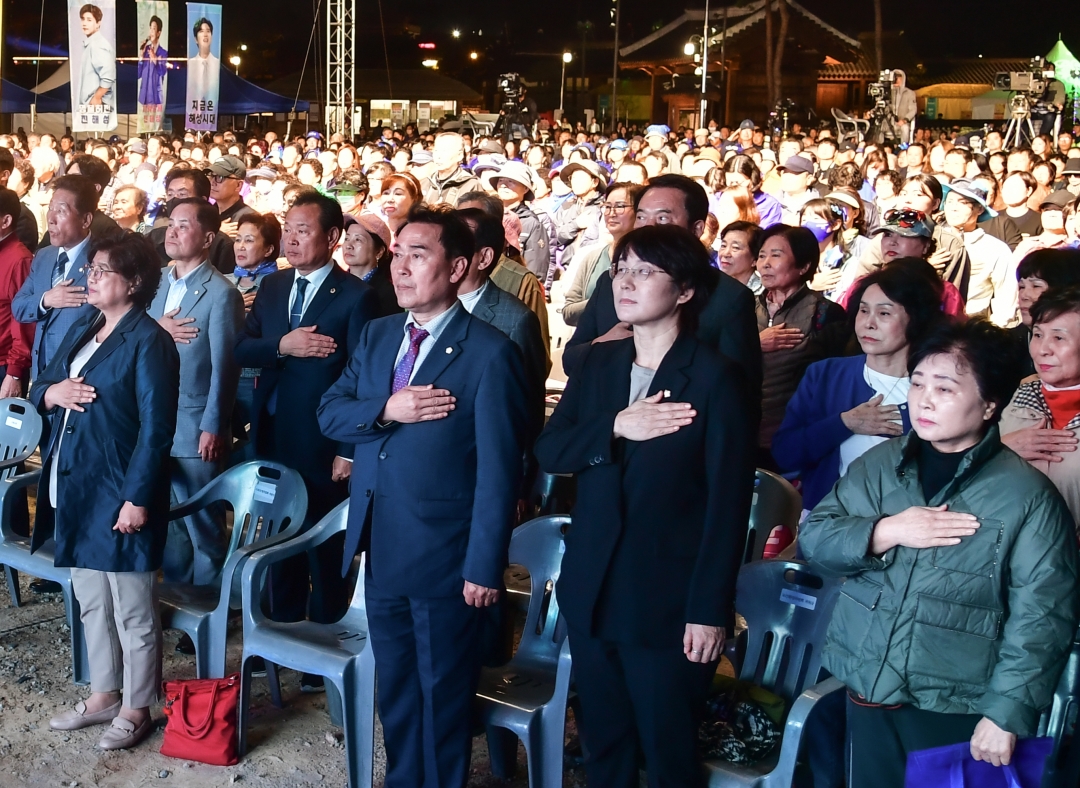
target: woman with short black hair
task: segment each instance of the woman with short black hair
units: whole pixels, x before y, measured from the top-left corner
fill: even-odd
[[[945,325],[928,336],[910,357],[911,385],[908,401],[913,433],[874,447],[857,460],[807,519],[799,536],[803,554],[819,570],[847,577],[832,615],[822,665],[847,685],[852,787],[903,788],[909,752],[969,741],[972,756],[997,766],[1009,763],[1018,737],[1035,736],[1041,711],[1049,707],[1080,618],[1080,570],[1073,519],[1054,484],[1000,442],[998,423],[1018,378],[1018,368],[1001,348],[1008,346],[1004,330],[978,319]]]
[[[149,707],[157,701],[161,678],[161,630],[155,598],[156,572],[161,568],[169,519],[169,457],[176,423],[179,392],[179,356],[171,336],[145,312],[157,292],[161,271],[153,245],[145,236],[131,233],[95,245],[87,273],[87,302],[96,308],[71,327],[57,352],[30,390],[30,400],[43,416],[50,417],[42,443],[42,469],[32,550],[55,537],[55,565],[71,568],[72,587],[80,605],[91,675],[91,697],[50,721],[53,730],[72,730],[112,722],[97,745],[106,751],[134,746],[153,730]]]
[[[591,345],[534,449],[541,466],[547,472],[577,475],[577,500],[556,591],[567,626],[581,708],[579,732],[590,757],[584,763],[590,784],[610,788],[637,788],[639,745],[644,752],[651,784],[701,785],[697,748],[697,723],[723,647],[746,530],[753,476],[752,403],[737,365],[696,339],[695,328],[717,275],[701,242],[691,232],[671,224],[636,228],[620,240],[613,255],[613,293],[618,319],[633,326],[633,337]]]

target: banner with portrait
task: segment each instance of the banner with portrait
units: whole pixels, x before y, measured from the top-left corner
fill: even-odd
[[[221,5],[188,2],[187,7],[187,79],[185,128],[190,130],[213,131],[217,129],[220,79],[220,65]]]
[[[168,2],[157,0],[137,0],[138,51],[137,130],[139,134],[156,133],[162,130],[164,106],[166,102],[168,62],[168,39],[169,21]]]
[[[115,130],[117,126],[116,107],[117,72],[115,27],[116,23],[115,0],[97,0],[93,3],[68,0],[70,89],[73,115],[72,128],[73,132],[102,132]]]

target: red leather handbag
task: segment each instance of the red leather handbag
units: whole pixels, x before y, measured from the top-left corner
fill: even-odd
[[[165,699],[164,710],[167,720],[161,753],[171,757],[222,766],[230,766],[238,763],[237,747],[238,737],[238,706],[240,691],[240,673],[235,673],[223,679],[174,680],[163,683]]]

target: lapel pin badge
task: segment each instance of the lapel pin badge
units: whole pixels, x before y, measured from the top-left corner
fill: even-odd
[[[336,292],[336,288],[331,288],[330,292],[331,294],[335,294]]]
[[[446,355],[447,354],[451,354],[453,352],[453,348],[452,347],[447,347],[445,350]]]
[[[664,398],[670,398],[671,396],[671,391],[669,390],[664,390]]]

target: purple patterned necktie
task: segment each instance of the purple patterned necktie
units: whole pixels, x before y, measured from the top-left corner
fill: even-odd
[[[392,393],[396,393],[408,385],[418,356],[421,344],[429,335],[428,331],[410,324],[408,328],[410,343],[407,351],[400,361],[395,369],[392,387]]]

